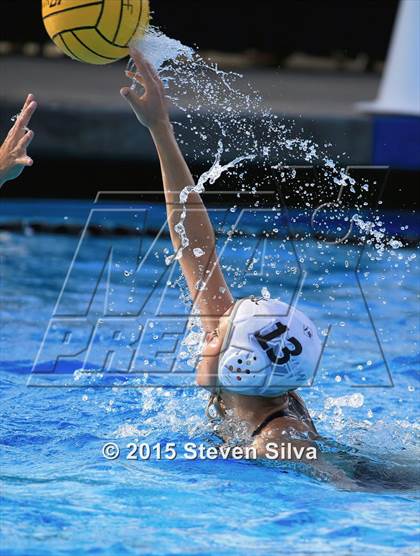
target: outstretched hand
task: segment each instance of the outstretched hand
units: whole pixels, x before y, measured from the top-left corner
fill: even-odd
[[[127,72],[127,76],[134,79],[144,87],[144,93],[141,97],[134,91],[126,86],[120,90],[121,94],[130,104],[140,123],[151,130],[160,125],[169,123],[169,118],[166,99],[163,85],[158,75],[153,67],[143,56],[137,49],[130,49],[130,53],[135,63],[137,69],[136,73]]]
[[[29,122],[37,107],[33,94],[29,94],[22,109],[13,126],[10,130],[4,142],[0,147],[0,187],[7,181],[17,178],[26,166],[32,166],[33,161],[27,154],[27,149],[34,136],[34,132],[28,129]]]

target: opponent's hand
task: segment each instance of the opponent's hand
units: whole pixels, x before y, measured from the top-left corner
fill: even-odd
[[[153,66],[146,60],[138,50],[134,49],[130,49],[130,53],[135,63],[137,70],[135,74],[131,72],[126,72],[128,77],[133,78],[142,85],[144,89],[144,93],[141,97],[134,91],[127,87],[121,88],[121,95],[128,101],[141,124],[152,130],[157,127],[169,124],[169,118],[166,99],[163,85]]]
[[[31,118],[37,107],[33,94],[29,94],[22,109],[13,126],[10,130],[4,142],[0,147],[0,187],[7,181],[17,178],[26,166],[32,166],[33,161],[27,154],[27,149],[34,136],[34,132],[27,128]]]

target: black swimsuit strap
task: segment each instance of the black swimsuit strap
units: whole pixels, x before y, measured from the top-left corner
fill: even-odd
[[[252,434],[252,437],[259,435],[272,421],[278,418],[287,417],[291,417],[303,419],[307,419],[306,411],[302,403],[299,398],[289,393],[288,406],[284,409],[278,410],[272,413],[266,417],[254,431]]]
[[[286,409],[282,410],[278,410],[266,417],[254,431],[251,436],[254,437],[258,435],[262,432],[264,428],[266,428],[269,423],[278,418],[289,416],[289,411]]]

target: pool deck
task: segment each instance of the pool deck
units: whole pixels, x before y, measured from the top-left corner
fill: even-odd
[[[62,158],[104,158],[115,160],[132,160],[149,161],[155,159],[155,153],[147,134],[136,122],[126,104],[119,94],[120,87],[126,83],[123,73],[124,65],[119,63],[103,67],[83,65],[70,60],[16,57],[0,57],[0,70],[3,85],[0,90],[0,132],[4,134],[13,115],[28,92],[35,93],[40,106],[33,122],[37,137],[31,149],[35,155]],[[370,118],[359,113],[356,108],[356,102],[375,99],[380,81],[379,75],[355,72],[313,71],[296,71],[277,69],[247,69],[241,71],[247,81],[262,94],[265,104],[286,121],[295,120],[299,128],[320,143],[330,142],[334,145],[332,155],[347,153],[347,162],[353,164],[369,164],[371,159],[372,127]],[[186,117],[180,112],[174,111],[173,118],[180,120]],[[289,160],[293,165],[303,161]]]

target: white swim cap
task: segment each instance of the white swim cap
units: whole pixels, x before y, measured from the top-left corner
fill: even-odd
[[[245,395],[275,397],[298,387],[311,384],[321,356],[322,346],[314,323],[305,315],[294,307],[275,299],[260,299],[246,298],[236,303],[231,315],[219,361],[218,374],[219,387],[229,391]]]

